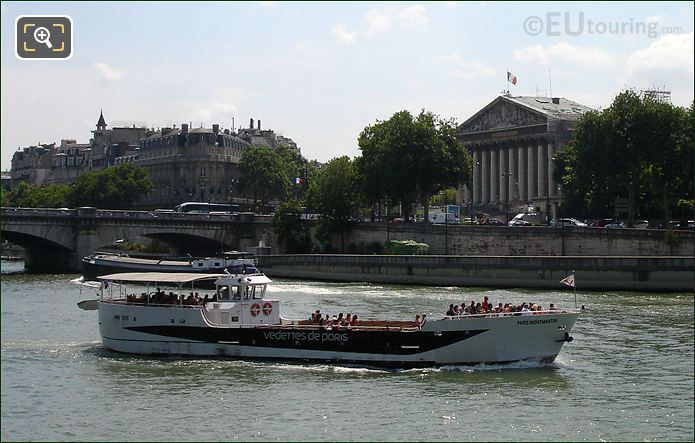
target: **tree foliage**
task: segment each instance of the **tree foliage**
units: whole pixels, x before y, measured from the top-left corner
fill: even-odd
[[[289,200],[280,204],[275,213],[272,222],[273,230],[279,242],[284,248],[287,253],[308,253],[311,249],[311,243],[308,229],[304,222],[301,220],[302,208],[301,202],[297,200]]]
[[[120,209],[129,209],[144,196],[153,191],[153,185],[145,169],[126,163],[93,172],[89,172],[81,175],[74,181],[70,196],[70,201],[73,207],[84,206],[94,206],[99,208]]]
[[[635,213],[647,212],[653,200],[659,202],[666,220],[670,219],[670,211],[680,203],[686,206],[693,200],[693,128],[692,107],[688,110],[658,101],[651,97],[639,95],[633,91],[627,90],[617,95],[610,107],[600,112],[588,112],[578,121],[569,145],[557,153],[555,179],[563,184],[566,205],[573,212],[599,216],[614,216],[614,202],[616,197],[627,197],[629,202],[629,223],[633,222]]]
[[[366,198],[371,204],[386,198],[390,202],[400,202],[406,218],[410,213],[410,206],[417,201],[424,205],[426,217],[429,198],[443,189],[456,186],[469,180],[471,161],[470,154],[455,137],[455,124],[453,120],[443,120],[431,113],[423,111],[415,117],[407,111],[400,111],[387,120],[366,127],[359,136],[359,146],[363,155],[355,161]]]
[[[69,205],[71,189],[68,185],[51,185],[42,187],[37,185],[30,185],[25,182],[21,182],[10,191],[9,191],[3,200],[3,206],[51,208],[66,207]]]
[[[321,215],[317,229],[318,237],[325,240],[332,235],[340,233],[342,239],[346,230],[350,227],[351,220],[358,210],[363,200],[360,190],[358,177],[354,163],[350,158],[344,156],[331,160],[315,173],[309,187],[307,198],[307,205]],[[344,252],[344,240],[342,246]]]
[[[249,146],[242,152],[240,167],[243,172],[239,185],[241,192],[253,198],[255,204],[259,202],[264,205],[274,199],[283,200],[289,195],[293,170],[293,164],[285,159],[282,155],[272,148],[261,146]]]

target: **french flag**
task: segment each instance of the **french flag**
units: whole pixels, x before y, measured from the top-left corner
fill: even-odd
[[[300,185],[302,184],[304,180],[302,178],[296,177],[294,180],[294,184]]]
[[[517,81],[517,77],[513,74],[511,72],[507,71],[508,81],[515,85],[516,85]]]

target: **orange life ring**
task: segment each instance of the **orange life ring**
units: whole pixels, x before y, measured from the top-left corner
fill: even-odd
[[[272,312],[272,304],[268,302],[267,302],[263,304],[263,309],[262,307],[263,313],[263,314],[267,316],[271,314]]]
[[[261,310],[261,308],[259,304],[257,303],[255,303],[251,306],[250,311],[251,315],[254,317],[258,316]]]

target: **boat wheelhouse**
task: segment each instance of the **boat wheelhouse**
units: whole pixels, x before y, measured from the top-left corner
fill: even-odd
[[[291,320],[281,315],[279,300],[267,298],[267,287],[272,281],[264,275],[127,273],[100,276],[102,282],[98,303],[100,333],[105,347],[120,352],[145,355],[200,356],[367,365],[394,368],[403,368],[514,362],[524,360],[553,361],[565,342],[571,341],[569,334],[579,314],[568,311],[543,311],[528,315],[505,314],[465,316],[429,320],[421,325],[413,321],[377,320],[362,320],[350,326],[327,326],[307,320]],[[215,291],[196,296],[196,287],[201,281],[215,280]],[[163,285],[173,285],[175,290],[161,291]]]

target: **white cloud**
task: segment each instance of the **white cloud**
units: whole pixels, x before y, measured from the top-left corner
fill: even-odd
[[[664,13],[659,13],[645,17],[645,23],[647,24],[652,23],[656,23],[660,24],[666,21],[668,15]]]
[[[425,14],[426,8],[420,5],[412,5],[399,13],[397,17],[398,23],[403,27],[408,28],[417,27],[421,28],[426,26],[429,20]]]
[[[439,62],[451,66],[448,72],[450,76],[459,79],[467,80],[479,77],[486,77],[494,75],[496,71],[496,69],[478,60],[470,60],[464,59],[459,53],[454,53],[452,54],[440,57]]]
[[[390,6],[385,6],[381,8],[372,8],[365,14],[364,19],[368,34],[375,34],[385,32],[391,29],[396,9]]]
[[[681,70],[693,73],[694,54],[694,44],[693,31],[687,34],[677,35],[666,35],[659,38],[653,42],[646,48],[634,51],[627,57],[627,66],[629,71],[634,72],[644,69],[663,70]]]
[[[278,5],[278,1],[259,1],[257,2],[261,7],[266,8],[272,8]]]
[[[382,33],[392,30],[395,24],[402,29],[423,28],[428,24],[429,19],[426,15],[426,7],[416,4],[403,9],[394,7],[390,5],[370,9],[364,16],[363,20],[366,28],[366,33],[370,35]]]
[[[514,50],[514,58],[519,61],[526,63],[539,63],[547,65],[554,61],[561,61],[566,63],[584,66],[603,66],[613,64],[615,60],[613,56],[601,48],[576,46],[562,42],[551,46],[545,47],[539,45],[531,46],[518,50]]]
[[[108,64],[99,62],[94,62],[93,65],[96,69],[100,75],[103,80],[108,81],[116,81],[120,80],[123,74],[122,72],[109,66]]]
[[[356,31],[351,32],[347,30],[346,26],[342,23],[334,27],[332,30],[333,33],[340,42],[347,45],[351,45],[355,43],[358,32]]]

